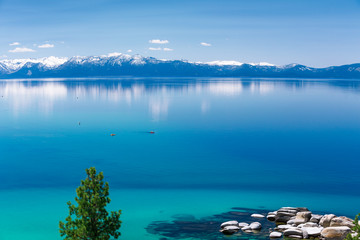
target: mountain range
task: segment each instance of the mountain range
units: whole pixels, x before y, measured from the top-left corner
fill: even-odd
[[[4,79],[25,78],[77,77],[131,76],[140,77],[268,77],[291,78],[327,78],[350,79],[360,79],[360,63],[322,68],[314,68],[298,64],[291,64],[282,66],[278,66],[267,63],[242,63],[234,61],[193,62],[183,60],[162,60],[151,57],[143,57],[139,55],[130,55],[118,53],[113,53],[108,55],[82,57],[78,56],[69,58],[50,57],[34,59],[8,59],[0,60],[0,78]]]

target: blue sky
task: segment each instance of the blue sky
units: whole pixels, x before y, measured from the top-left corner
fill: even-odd
[[[32,57],[88,55],[101,55],[114,52],[137,54],[164,59],[185,59],[193,61],[233,60],[243,62],[268,62],[280,65],[291,63],[299,63],[318,67],[360,62],[360,0],[180,0],[68,0],[0,0],[0,58],[25,58]],[[163,40],[158,43],[150,43],[150,40]]]

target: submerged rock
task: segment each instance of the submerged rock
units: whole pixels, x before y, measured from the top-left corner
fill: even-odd
[[[246,239],[253,238],[260,239],[279,238],[283,236],[286,238],[309,239],[318,238],[322,240],[343,240],[352,226],[352,220],[346,217],[337,217],[333,214],[321,215],[313,214],[305,208],[294,208],[290,207],[280,208],[278,211],[272,212],[256,209],[237,208],[227,212],[197,219],[190,215],[181,214],[172,216],[176,220],[163,222],[156,221],[149,225],[146,229],[149,233],[157,234],[164,238],[179,239],[191,239],[224,240],[223,234],[228,235],[236,234],[236,239]],[[262,216],[257,222],[247,223],[253,221],[255,216]],[[289,219],[284,222],[278,222],[279,219]],[[277,226],[270,220],[275,218]],[[242,232],[239,232],[241,228]]]

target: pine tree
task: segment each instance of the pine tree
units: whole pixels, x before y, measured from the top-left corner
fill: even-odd
[[[351,233],[347,235],[346,240],[360,240],[360,229],[359,220],[360,214],[358,214],[355,218],[354,223],[355,225],[356,226],[351,229],[356,233],[353,233],[353,237]]]
[[[93,167],[86,169],[87,176],[85,180],[81,180],[81,184],[76,190],[77,197],[75,199],[78,206],[73,205],[71,202],[67,202],[69,209],[69,215],[65,220],[66,223],[60,221],[59,225],[60,229],[60,235],[66,239],[64,240],[107,240],[112,237],[117,240],[120,235],[119,229],[121,225],[120,216],[121,210],[113,212],[109,214],[105,208],[107,204],[111,201],[109,197],[109,187],[108,183],[103,181],[103,173],[96,174],[96,169]]]

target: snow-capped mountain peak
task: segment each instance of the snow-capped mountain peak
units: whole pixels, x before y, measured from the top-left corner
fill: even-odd
[[[0,63],[9,71],[16,71],[23,67],[24,65],[29,63],[40,64],[44,67],[51,68],[55,68],[65,63],[68,59],[69,58],[65,58],[50,56],[51,57],[47,57],[35,59],[29,58],[31,59],[8,59],[0,60]]]
[[[216,61],[206,62],[205,64],[209,65],[224,66],[241,66],[245,64],[251,65],[254,66],[275,66],[274,64],[266,63],[268,62],[251,63],[244,63],[236,61],[230,61],[227,60],[223,61]]]
[[[245,63],[243,63],[236,61],[213,61],[209,62],[204,63],[208,65],[224,66],[240,66],[244,64]]]

